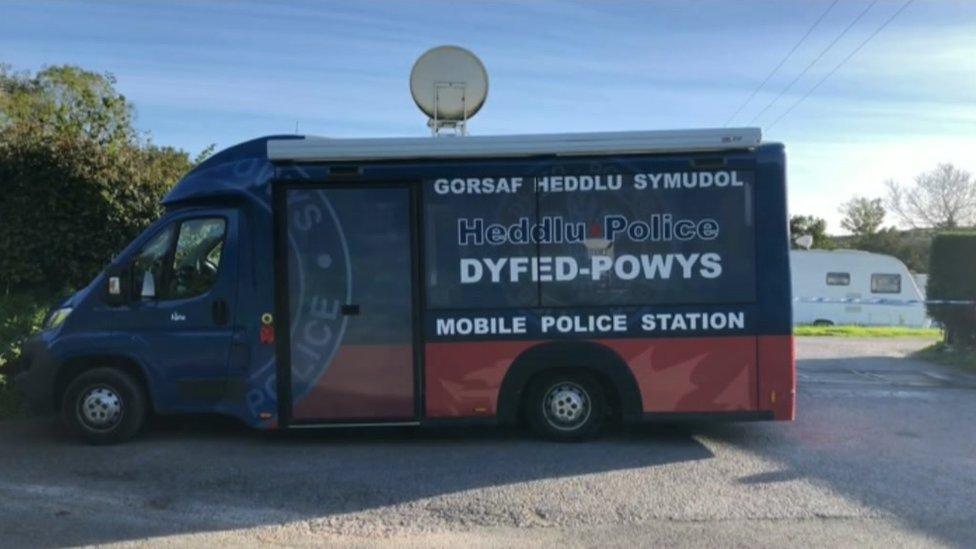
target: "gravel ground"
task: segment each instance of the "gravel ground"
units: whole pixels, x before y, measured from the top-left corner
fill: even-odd
[[[256,544],[310,545],[497,546],[532,544],[570,546],[780,546],[785,545],[974,546],[976,536],[976,377],[903,357],[930,342],[901,339],[802,338],[797,341],[800,374],[799,419],[793,423],[691,424],[640,426],[583,445],[539,442],[518,431],[486,429],[421,431],[409,430],[325,431],[268,435],[216,420],[166,420],[132,443],[111,447],[89,447],[64,439],[48,420],[5,422],[0,432],[0,546],[57,546],[87,544],[231,545]]]

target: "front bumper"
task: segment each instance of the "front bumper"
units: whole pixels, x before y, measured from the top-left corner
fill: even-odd
[[[46,414],[54,411],[54,386],[56,375],[57,364],[54,358],[48,350],[47,345],[40,333],[25,342],[19,362],[20,372],[14,374],[14,382],[17,389],[23,396],[25,401],[32,413],[37,414]]]

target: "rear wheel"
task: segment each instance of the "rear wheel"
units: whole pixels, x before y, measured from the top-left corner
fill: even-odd
[[[570,441],[584,440],[596,436],[602,428],[607,416],[606,398],[602,387],[596,379],[584,373],[568,372],[555,372],[542,377],[534,382],[528,391],[524,408],[529,426],[539,435],[553,440]]]
[[[94,444],[105,444],[121,442],[132,438],[143,426],[147,412],[147,401],[137,380],[125,372],[112,368],[96,368],[84,372],[69,383],[63,395],[61,410],[62,421],[70,433]]]

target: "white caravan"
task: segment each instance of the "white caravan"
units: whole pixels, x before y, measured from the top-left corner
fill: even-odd
[[[924,300],[926,298],[927,292],[928,274],[922,273],[912,273],[913,278]]]
[[[809,250],[790,252],[793,304],[793,323],[827,325],[853,324],[860,325],[925,327],[932,325],[926,314],[923,294],[918,287],[914,278],[903,262],[891,256],[855,250]]]

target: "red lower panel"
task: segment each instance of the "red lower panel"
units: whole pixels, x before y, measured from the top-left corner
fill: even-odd
[[[426,416],[432,418],[494,416],[497,410],[498,391],[512,361],[525,350],[539,343],[538,341],[505,341],[499,342],[428,343],[425,347]]]
[[[759,378],[759,407],[764,410],[772,410],[776,420],[793,420],[795,415],[796,381],[794,343],[792,336],[786,335],[778,336],[758,336]]]
[[[757,410],[756,380],[756,337],[732,337],[656,339],[612,339],[595,341],[614,350],[629,364],[640,389],[644,412],[707,412]],[[428,417],[467,417],[496,414],[499,387],[512,361],[525,350],[542,342],[538,341],[507,341],[503,342],[434,343],[426,344],[426,412]]]
[[[638,340],[605,340],[599,342],[615,350],[629,365],[639,386],[645,412],[695,412],[748,411],[756,409],[756,338],[751,336],[736,337],[715,337]]]
[[[310,420],[357,419],[381,418],[385,419],[410,418],[414,417],[413,362],[412,345],[343,345],[337,352],[325,373],[320,377],[310,392],[293,405],[293,418]]]

